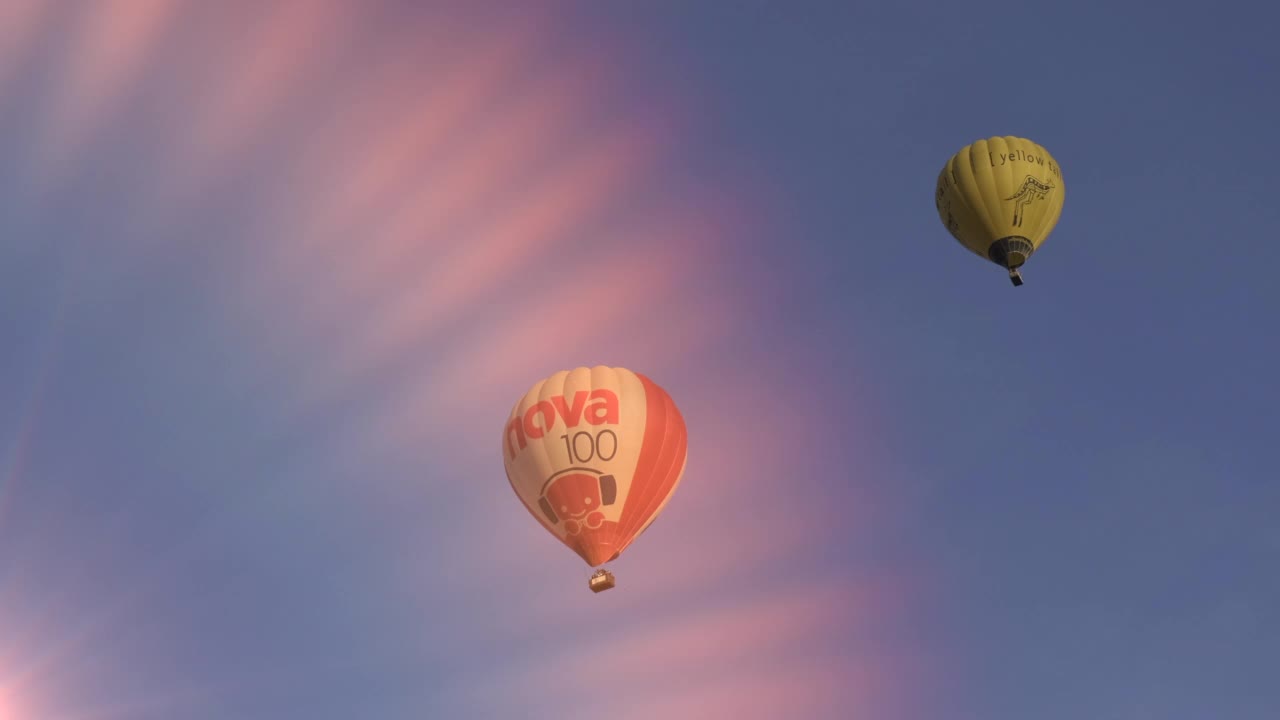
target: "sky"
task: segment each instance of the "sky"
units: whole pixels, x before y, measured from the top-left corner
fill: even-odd
[[[1264,2],[1092,3],[621,2],[64,1],[4,0],[0,15],[0,720],[282,720],[466,718],[871,718],[895,720],[1263,720],[1280,709],[1280,494],[1271,456],[1279,421],[1275,179],[1279,10]],[[505,480],[498,444],[510,406],[535,382],[559,370],[602,363],[641,371],[670,392],[689,426],[689,467],[659,522],[612,565],[619,587],[597,596],[586,590],[587,565],[530,519]],[[1024,270],[1023,288],[949,237],[932,206],[937,171],[961,146],[992,135],[1029,136],[1056,156],[1067,188],[1061,223]]]

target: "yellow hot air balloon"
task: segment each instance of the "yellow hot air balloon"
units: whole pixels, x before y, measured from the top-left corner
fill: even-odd
[[[1023,284],[1019,269],[1047,238],[1059,219],[1064,202],[1064,186],[1060,167],[1047,150],[1028,139],[1006,136],[979,140],[965,147],[951,157],[937,177],[936,204],[940,219],[954,238],[971,251],[1007,269],[1014,286]]]
[[[683,418],[670,396],[647,376],[622,368],[595,366],[558,372],[534,385],[513,407],[503,428],[502,451],[506,473],[513,490],[535,520],[594,568],[616,559],[657,518],[681,480],[687,460],[687,434]],[[590,577],[589,588],[596,593],[615,586],[612,574],[602,568]]]

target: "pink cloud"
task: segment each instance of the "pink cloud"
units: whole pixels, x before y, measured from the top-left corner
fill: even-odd
[[[554,621],[514,631],[519,655],[493,669],[493,685],[504,688],[500,696],[479,688],[464,688],[461,695],[477,709],[536,707],[573,717],[603,702],[614,716],[690,718],[723,717],[768,718],[802,716],[842,709],[851,717],[884,709],[891,670],[902,663],[846,644],[860,626],[870,628],[883,621],[892,597],[878,590],[854,589],[818,579],[809,584],[788,586],[693,609],[677,605],[655,611],[630,595],[592,597],[552,612],[535,607],[519,616],[554,617]]]
[[[176,0],[100,0],[85,6],[85,10],[76,16],[73,31],[75,52],[68,57],[66,68],[55,91],[57,95],[56,105],[45,133],[41,158],[34,166],[45,182],[51,182],[68,170],[72,158],[88,136],[99,130],[119,104],[129,85],[137,82],[148,61],[154,62],[155,45],[176,16],[180,3]]]
[[[440,225],[462,208],[490,199],[495,185],[509,181],[528,153],[545,145],[573,107],[579,81],[557,78],[522,79],[521,86],[542,85],[511,107],[503,88],[527,72],[520,63],[529,52],[529,29],[509,29],[484,36],[469,52],[453,46],[456,40],[435,39],[455,54],[424,57],[422,50],[398,55],[363,85],[368,89],[352,99],[336,120],[327,119],[299,154],[294,176],[304,195],[314,200],[301,218],[303,231],[297,234],[299,248],[311,252],[338,252],[348,261],[353,260],[348,243],[352,228],[372,226],[380,229],[365,234],[388,238],[378,245],[381,251],[422,240],[386,231],[402,215]],[[423,67],[433,67],[430,82],[423,83]],[[496,127],[487,126],[482,120],[497,115]]]
[[[268,6],[259,17],[237,12],[222,38],[238,35],[236,53],[219,52],[210,58],[212,66],[201,94],[209,98],[191,131],[191,147],[201,149],[210,160],[244,141],[245,135],[272,125],[272,117],[306,86],[307,74],[318,70],[318,66],[349,31],[353,23],[353,6],[333,0],[289,0]]]
[[[349,346],[358,356],[341,360],[340,373],[364,373],[423,338],[445,319],[464,311],[476,301],[502,302],[500,292],[505,280],[523,275],[526,281],[538,276],[548,277],[565,272],[566,265],[548,254],[571,238],[575,230],[585,231],[592,220],[598,221],[602,208],[616,199],[624,186],[641,172],[646,145],[633,134],[620,134],[576,151],[566,162],[531,187],[510,207],[496,205],[491,220],[450,247],[435,247],[430,267],[414,262],[407,266],[421,269],[421,274],[410,283],[402,266],[386,265],[380,270],[366,267],[365,282],[371,287],[391,287],[391,303],[371,315],[372,322],[363,341]],[[409,222],[386,236],[388,243],[397,238],[414,238],[420,247],[429,246],[433,228],[429,222]],[[390,282],[389,273],[395,272],[401,282]]]
[[[0,3],[0,90],[4,87],[21,64],[20,60],[35,44],[42,29],[41,25],[49,16],[53,4],[47,0],[6,0]]]

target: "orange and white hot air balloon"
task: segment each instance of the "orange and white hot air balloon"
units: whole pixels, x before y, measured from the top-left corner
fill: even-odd
[[[668,501],[683,475],[687,457],[687,438],[684,420],[669,395],[649,378],[626,369],[599,366],[559,372],[535,384],[513,408],[503,431],[502,449],[507,477],[517,496],[538,522],[594,568],[614,559],[653,522]],[[588,586],[596,592],[613,587],[613,576],[602,569],[593,575]]]

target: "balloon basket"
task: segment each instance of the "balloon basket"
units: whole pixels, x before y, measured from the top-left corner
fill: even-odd
[[[1018,269],[1012,267],[1009,271],[1009,277],[1014,287],[1023,286],[1023,280]]]
[[[591,576],[589,580],[589,587],[593,593],[598,593],[615,587],[615,579],[612,573],[604,569],[600,569]]]

